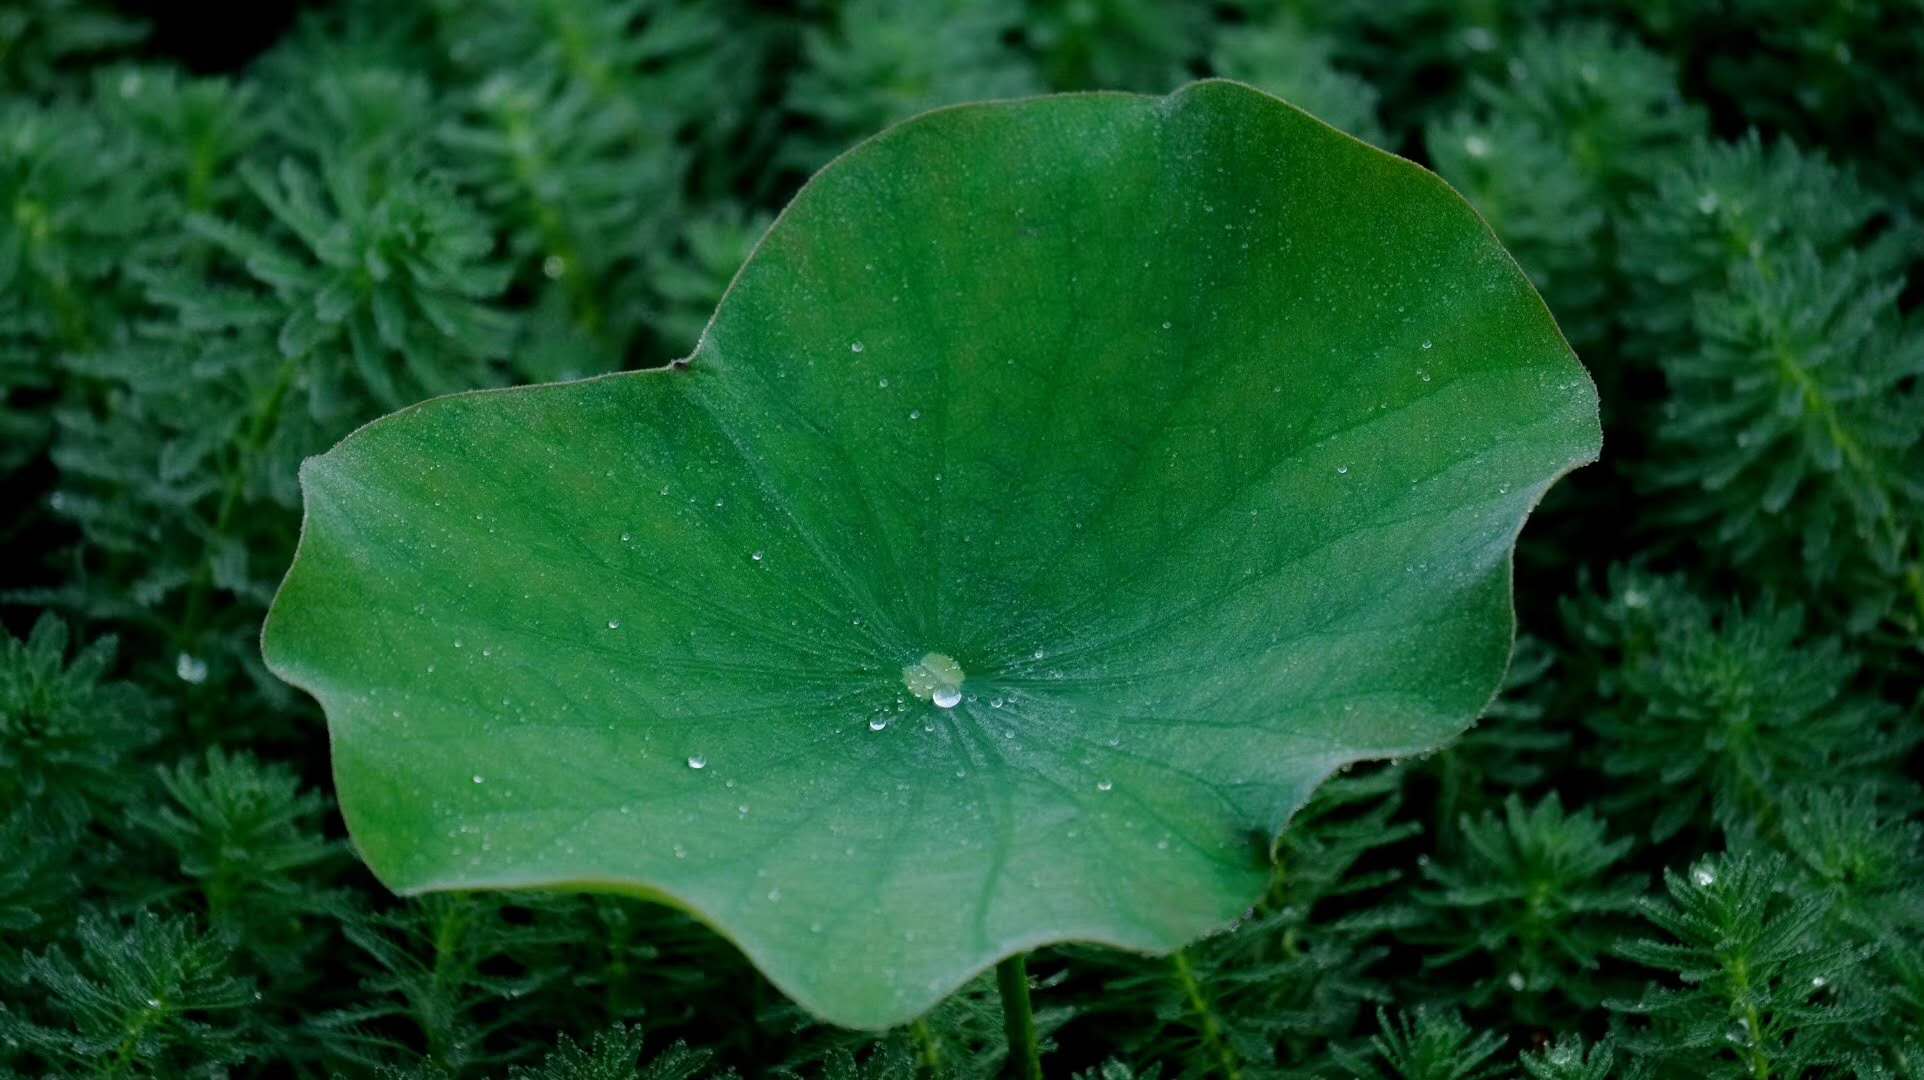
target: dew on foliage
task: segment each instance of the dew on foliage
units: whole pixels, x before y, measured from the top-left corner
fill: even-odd
[[[705,768],[707,764],[706,758],[701,755],[691,755],[686,759],[687,765],[690,769],[699,770]]]
[[[180,652],[177,657],[175,669],[176,676],[181,680],[192,685],[200,685],[208,678],[208,665],[204,660],[186,652]]]
[[[621,624],[618,619],[610,619],[607,623],[607,628],[611,630],[619,629]]]
[[[850,351],[857,354],[862,353],[865,347],[861,341],[855,341],[850,343]]]
[[[870,731],[879,732],[883,730],[887,727],[888,721],[886,717],[878,716],[869,720],[867,725]]]
[[[1691,871],[1691,878],[1694,884],[1700,887],[1707,887],[1715,883],[1716,877],[1714,871],[1707,866],[1698,866]]]
[[[1105,792],[1112,790],[1114,784],[1110,779],[1105,778],[1097,781],[1095,786],[1098,791]]]

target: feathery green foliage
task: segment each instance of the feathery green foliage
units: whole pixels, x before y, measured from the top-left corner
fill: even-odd
[[[1602,388],[1608,456],[1555,492],[1523,535],[1517,567],[1521,632],[1506,687],[1476,728],[1435,756],[1333,778],[1273,842],[1268,892],[1236,925],[1165,958],[1063,946],[1030,957],[1047,1071],[1102,1080],[1196,1077],[1924,1076],[1924,664],[1924,333],[1917,285],[1924,187],[1924,22],[1912,0],[1588,0],[1160,3],[1153,0],[827,0],[783,7],[735,0],[497,0],[307,4],[257,57],[217,54],[185,5],[18,0],[0,6],[0,915],[0,1076],[249,1076],[691,1080],[698,1075],[991,1078],[1007,1058],[992,977],[977,978],[912,1025],[881,1035],[827,1029],[781,998],[729,943],[678,910],[619,895],[392,897],[356,865],[335,812],[320,718],[260,666],[258,624],[300,531],[298,465],[371,418],[436,393],[661,364],[688,354],[744,258],[809,171],[891,121],[947,102],[1057,90],[1167,90],[1200,74],[1241,78],[1436,171],[1470,198],[1531,277]]]
[[[1466,979],[1465,1004],[1481,1007],[1506,994],[1515,999],[1511,1007],[1519,1017],[1545,1024],[1557,1009],[1597,1006],[1602,986],[1593,971],[1621,932],[1619,916],[1634,911],[1642,883],[1613,872],[1632,846],[1628,838],[1609,839],[1603,822],[1588,811],[1568,815],[1554,793],[1529,808],[1513,793],[1498,813],[1463,819],[1457,830],[1460,854],[1422,863],[1422,875],[1431,887],[1414,893],[1423,915],[1402,937],[1426,945],[1425,968],[1444,968],[1467,961],[1473,973]]]
[[[1855,1061],[1852,1027],[1872,1016],[1851,977],[1861,957],[1856,950],[1824,942],[1817,932],[1825,913],[1821,899],[1789,893],[1781,883],[1787,872],[1781,858],[1739,854],[1702,859],[1684,873],[1665,874],[1670,901],[1647,901],[1644,914],[1663,936],[1624,943],[1619,950],[1625,957],[1667,975],[1637,999],[1615,1002],[1612,1006],[1638,1019],[1624,1039],[1632,1055],[1659,1053],[1675,1064],[1696,1063],[1705,1075],[1796,1076],[1820,1068],[1844,1068]]]
[[[1776,828],[1787,798],[1810,786],[1852,781],[1874,787],[1897,783],[1894,767],[1918,741],[1921,734],[1887,701],[1854,689],[1861,662],[1838,638],[1808,636],[1801,609],[1770,602],[1713,606],[1696,595],[1680,577],[1614,572],[1610,594],[1581,599],[1568,607],[1571,629],[1595,655],[1597,697],[1588,720],[1602,747],[1599,770],[1614,781],[1603,807],[1633,814],[1661,841],[1706,818],[1724,827]]]

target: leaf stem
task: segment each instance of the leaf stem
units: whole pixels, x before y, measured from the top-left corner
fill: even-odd
[[[940,1047],[928,1025],[926,1017],[917,1017],[912,1024],[912,1031],[922,1063],[931,1077],[939,1076],[941,1072],[941,1056]]]
[[[1019,953],[1000,961],[996,967],[997,982],[1003,1008],[1008,1048],[1009,1073],[1025,1080],[1041,1080],[1042,1075],[1024,955]]]
[[[195,651],[206,608],[217,544],[228,532],[246,486],[247,472],[273,432],[280,410],[298,372],[298,359],[285,357],[277,373],[275,381],[264,397],[256,403],[243,439],[234,456],[230,471],[224,478],[220,499],[202,556],[190,581],[182,619],[179,641],[182,650]]]
[[[1229,1080],[1242,1080],[1237,1059],[1223,1037],[1223,1032],[1195,974],[1185,950],[1179,949],[1171,957],[1171,964],[1191,1010],[1196,1018],[1204,1043],[1214,1055],[1222,1075]]]

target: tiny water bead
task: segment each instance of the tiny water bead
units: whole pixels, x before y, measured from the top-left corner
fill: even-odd
[[[181,681],[194,685],[204,684],[209,674],[207,662],[187,652],[180,652],[177,657],[175,674]]]
[[[902,668],[904,683],[915,697],[932,702],[940,708],[952,708],[962,700],[961,687],[966,676],[956,661],[944,654],[931,652],[926,654],[917,662]]]
[[[701,755],[691,755],[686,759],[687,765],[690,769],[697,770],[704,769],[707,763],[705,757]]]
[[[865,348],[864,344],[860,341],[853,341],[850,345],[850,352],[858,354],[863,352]]]

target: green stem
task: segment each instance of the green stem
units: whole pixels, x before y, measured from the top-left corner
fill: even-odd
[[[940,1047],[928,1025],[925,1017],[919,1017],[912,1022],[911,1029],[923,1065],[931,1077],[940,1076],[941,1054]]]
[[[1905,537],[1893,511],[1897,501],[1888,494],[1889,488],[1879,463],[1846,426],[1836,406],[1793,349],[1785,333],[1781,329],[1773,337],[1772,344],[1780,372],[1799,394],[1806,409],[1820,420],[1828,437],[1847,465],[1860,475],[1865,484],[1883,494],[1878,525],[1883,526],[1893,559],[1899,562],[1898,575],[1916,607],[1920,625],[1924,627],[1924,563],[1917,559],[1905,560]]]
[[[1768,1080],[1771,1073],[1771,1064],[1762,1047],[1761,1015],[1750,995],[1747,957],[1740,954],[1734,960],[1731,970],[1735,998],[1742,1003],[1746,1033],[1743,1056],[1751,1074],[1757,1080]]]
[[[1008,1048],[1009,1073],[1025,1080],[1041,1080],[1042,1075],[1024,955],[1016,953],[996,965],[996,975],[1003,1008]]]
[[[298,360],[290,358],[283,360],[273,385],[255,407],[247,430],[231,464],[231,470],[225,478],[208,543],[190,583],[182,621],[180,640],[182,650],[194,651],[205,614],[217,539],[227,534],[243,494],[248,470],[274,430],[281,407],[298,371]]]
[[[1190,1009],[1195,1017],[1205,1045],[1215,1057],[1222,1076],[1230,1080],[1240,1080],[1241,1074],[1236,1057],[1224,1038],[1224,1033],[1196,977],[1185,950],[1178,949],[1171,957],[1171,964]]]

